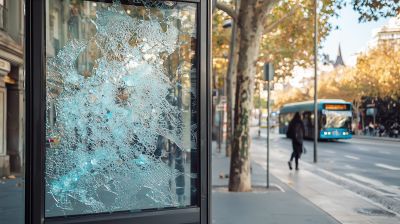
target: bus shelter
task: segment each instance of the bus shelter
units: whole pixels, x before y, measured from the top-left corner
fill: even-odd
[[[74,0],[26,0],[25,84],[26,88],[25,161],[25,197],[24,220],[26,224],[55,223],[174,223],[210,223],[210,158],[210,105],[211,101],[210,80],[210,57],[211,1],[205,0],[162,1],[144,0],[102,0],[96,1]]]

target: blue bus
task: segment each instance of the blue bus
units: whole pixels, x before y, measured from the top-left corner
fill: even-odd
[[[317,101],[318,115],[318,132],[319,139],[351,139],[351,124],[352,120],[351,103],[338,99],[321,99]],[[307,101],[303,102],[286,104],[280,108],[279,123],[279,134],[286,134],[290,122],[296,112],[299,112],[305,127],[305,138],[310,139],[314,139],[314,101]]]

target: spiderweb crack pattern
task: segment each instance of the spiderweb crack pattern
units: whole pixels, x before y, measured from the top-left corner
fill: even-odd
[[[162,12],[163,18],[154,15],[150,9],[146,11],[149,20],[135,20],[127,14],[120,2],[116,1],[106,10],[96,12],[96,19],[92,20],[98,32],[89,40],[70,39],[54,58],[48,58],[46,63],[47,81],[47,108],[54,101],[57,122],[52,126],[47,115],[46,133],[47,141],[52,142],[46,149],[46,182],[49,192],[56,202],[55,206],[65,210],[73,210],[77,201],[88,206],[84,213],[112,212],[118,210],[141,210],[143,197],[137,197],[138,192],[145,191],[153,207],[161,208],[180,205],[175,193],[171,190],[176,178],[183,175],[196,179],[196,175],[184,173],[172,168],[160,158],[167,153],[163,149],[159,155],[155,154],[158,137],[163,136],[175,144],[181,151],[189,151],[196,148],[196,124],[185,122],[182,118],[184,113],[195,114],[196,87],[184,88],[179,80],[173,83],[167,76],[163,63],[165,58],[175,52],[178,45],[178,36],[186,32],[193,36],[193,29],[180,31],[173,23],[179,9],[170,7],[167,2],[136,1],[148,7],[152,7]],[[75,62],[80,53],[85,50],[90,41],[94,41],[103,54],[96,60],[97,66],[90,77],[79,75],[75,68]],[[167,99],[171,89],[179,85],[183,92],[190,95],[189,110],[172,105]],[[195,72],[191,63],[182,62],[175,71],[180,74]],[[111,205],[103,202],[99,195],[98,191],[106,191],[116,196]],[[50,93],[53,88],[61,89],[56,97]]]

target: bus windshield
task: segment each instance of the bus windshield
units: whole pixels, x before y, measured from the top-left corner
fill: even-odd
[[[329,110],[325,110],[325,115],[323,115],[322,123],[322,127],[325,128],[344,128],[348,129],[351,122],[351,111],[339,111]]]

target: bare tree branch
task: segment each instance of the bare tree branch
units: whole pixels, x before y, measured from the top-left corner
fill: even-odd
[[[270,8],[276,4],[276,3],[280,1],[281,0],[264,0],[259,2],[262,4],[258,6],[259,11],[261,12],[265,12],[269,11],[269,7]]]
[[[237,23],[238,22],[237,19],[238,21],[238,16],[234,9],[230,6],[226,4],[219,2],[217,2],[216,5],[217,8],[225,12],[229,15],[230,15],[233,20]]]
[[[268,26],[264,27],[263,35],[268,33],[275,29],[276,28],[281,24],[287,19],[296,13],[299,8],[300,10],[300,6],[295,6],[297,7],[293,7],[291,11],[278,20],[272,24]]]

